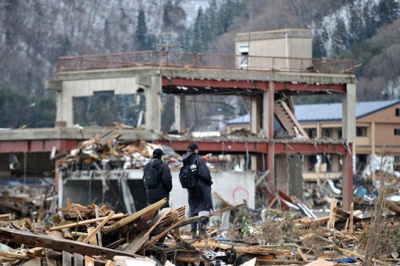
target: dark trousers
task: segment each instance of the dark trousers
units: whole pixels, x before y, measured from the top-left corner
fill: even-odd
[[[198,223],[192,223],[191,226],[191,232],[193,233],[197,233],[198,226],[200,227],[199,230],[200,235],[202,235],[206,234],[206,228],[209,218]],[[198,217],[198,213],[194,214],[190,214],[190,217]]]

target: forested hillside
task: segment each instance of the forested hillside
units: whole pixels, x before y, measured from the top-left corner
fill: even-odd
[[[234,53],[234,37],[237,32],[256,30],[266,30],[289,27],[313,28],[314,40],[314,57],[350,58],[361,64],[356,70],[358,81],[358,100],[393,99],[398,98],[400,83],[400,0],[246,0],[148,0],[144,1],[116,0],[38,0],[34,1],[18,0],[0,0],[0,87],[2,91],[0,98],[0,110],[13,109],[13,113],[8,112],[0,121],[0,127],[17,127],[25,125],[32,127],[52,125],[55,107],[53,96],[44,90],[44,80],[54,75],[58,56],[96,53],[123,52],[147,49],[159,49],[162,44],[174,44],[173,49],[184,51]],[[138,105],[132,105],[130,100],[122,100],[115,96],[97,95],[91,100],[83,99],[76,105],[81,113],[100,112],[95,103],[105,105],[116,112],[107,121],[118,120],[134,125],[142,103],[138,100]],[[247,110],[242,101],[235,100],[222,101],[213,98],[201,100],[221,103],[209,108],[212,113],[217,113],[228,119]],[[104,125],[103,120],[89,114],[79,117],[82,123]],[[188,112],[190,117],[198,116],[192,103]],[[114,103],[105,103],[111,97]],[[25,113],[39,112],[34,116]],[[172,101],[166,97],[164,101]],[[199,122],[205,120],[200,117]]]

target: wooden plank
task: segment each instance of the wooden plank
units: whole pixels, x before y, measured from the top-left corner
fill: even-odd
[[[300,247],[297,247],[297,251],[299,254],[303,261],[307,262],[308,260],[304,253],[302,251]]]
[[[4,228],[0,228],[0,239],[7,240],[13,243],[24,244],[39,247],[49,248],[56,251],[64,251],[72,253],[78,253],[84,255],[89,255],[104,256],[109,259],[111,259],[115,256],[119,255],[123,256],[136,257],[138,256],[132,254],[116,250],[91,245],[75,241],[68,240],[59,238],[53,238],[49,236],[41,234],[34,234],[30,232],[8,229]]]
[[[65,251],[63,251],[62,254],[62,265],[65,266],[72,266],[72,255],[69,253]]]
[[[330,210],[330,214],[328,224],[328,228],[330,229],[334,229],[335,225],[335,214],[334,210],[336,206],[336,200],[335,198],[331,198]]]
[[[42,256],[42,255],[44,251],[44,249],[40,247],[34,247],[36,248],[32,248],[28,250],[27,249],[27,254],[32,257]]]
[[[126,225],[136,220],[145,214],[152,211],[157,210],[164,206],[167,201],[167,199],[165,198],[155,203],[150,205],[139,211],[134,213],[131,215],[127,217],[122,219],[113,225],[109,227],[102,230],[106,234],[114,231],[121,227]]]
[[[105,265],[106,266],[115,266],[115,263],[113,261],[109,260],[108,259]]]
[[[84,264],[84,258],[81,254],[75,253],[73,254],[74,260],[74,266],[83,266]]]
[[[5,252],[0,250],[0,256],[3,257],[13,259],[26,259],[24,260],[31,258],[26,254],[21,254]]]
[[[125,251],[133,254],[137,252],[143,245],[146,241],[150,235],[150,234],[166,215],[171,212],[171,208],[165,208],[154,218],[151,220],[150,224],[150,228],[147,230],[142,231],[125,249]]]
[[[167,234],[167,233],[175,228],[177,228],[185,219],[183,218],[179,220],[177,220],[179,221],[173,224],[162,232],[156,236],[153,237],[146,246],[145,249],[146,250],[151,246],[154,244]]]
[[[393,212],[397,214],[398,213],[400,213],[400,207],[396,204],[392,202],[388,201],[385,202],[388,209]]]
[[[10,213],[6,214],[1,214],[0,216],[0,220],[4,221],[7,220],[11,220],[12,218],[12,214]]]
[[[100,218],[96,218],[79,222],[76,222],[59,226],[57,226],[49,228],[50,231],[59,230],[69,228],[71,228],[82,225],[87,225],[93,223],[100,222],[107,218],[108,217],[102,217]],[[116,219],[120,219],[126,216],[125,214],[120,213],[112,216],[111,220]]]
[[[92,245],[98,246],[97,245],[97,239],[95,234],[93,233],[95,229],[94,227],[89,227],[87,230],[88,234],[89,235],[80,242],[85,243],[91,242],[89,243]],[[82,242],[85,240],[87,242]]]
[[[95,266],[95,262],[94,259],[89,256],[86,255],[85,258],[85,266]]]
[[[212,193],[227,207],[231,207],[232,205],[217,192],[215,191]]]
[[[95,234],[97,234],[97,232],[101,232],[100,231],[104,226],[111,218],[114,214],[112,211],[97,227],[90,232],[88,230],[88,236],[81,242],[86,243],[88,243],[90,239],[91,240],[91,244],[95,244],[93,243],[96,242],[95,245],[97,245],[97,240],[92,242],[93,236],[95,240],[96,239]]]
[[[102,241],[102,235],[100,231],[98,233],[97,231],[97,236],[98,244],[99,246],[103,246]],[[94,205],[96,218],[99,218],[99,207],[96,205]],[[99,225],[99,223],[96,224]]]
[[[350,206],[350,220],[349,224],[350,228],[350,233],[353,234],[354,232],[354,224],[353,220],[354,216],[353,213],[354,215],[354,203],[352,202]]]

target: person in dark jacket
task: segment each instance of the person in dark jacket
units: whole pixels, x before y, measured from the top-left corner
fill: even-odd
[[[145,165],[145,169],[152,166],[157,172],[157,179],[158,183],[156,188],[146,188],[147,202],[148,205],[152,204],[166,197],[168,200],[166,204],[162,207],[169,207],[169,194],[172,189],[172,177],[168,165],[162,161],[163,151],[158,148],[153,151],[153,160]]]
[[[213,184],[211,174],[202,157],[198,155],[199,148],[196,143],[191,143],[188,147],[188,152],[183,155],[183,165],[189,165],[191,169],[196,169],[195,174],[198,179],[197,185],[193,189],[188,189],[188,193],[189,211],[190,217],[203,216],[209,217],[209,214],[213,207],[211,192],[211,185]],[[208,219],[200,222],[200,235],[205,237],[206,233],[206,226],[208,222]],[[198,223],[192,223],[191,226],[191,233],[193,237],[197,237],[197,229]]]

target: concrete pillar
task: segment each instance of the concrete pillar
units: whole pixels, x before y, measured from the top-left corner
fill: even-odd
[[[270,138],[269,131],[269,97],[271,93],[272,92],[268,91],[263,93],[263,102],[262,121],[262,128],[264,133],[264,137]]]
[[[267,163],[267,167],[270,172],[268,178],[268,182],[270,185],[271,180],[275,180],[275,147],[273,139],[274,133],[274,84],[273,82],[269,82],[268,93],[266,98],[268,99],[267,107],[264,108],[269,111],[268,112],[268,121],[265,122],[268,128],[268,146]]]
[[[61,99],[62,103],[61,104],[62,119],[58,121],[65,121],[67,127],[71,127],[74,126],[73,109],[73,99],[72,95],[69,95],[63,91],[60,93],[62,94]]]
[[[62,91],[56,91],[56,109],[57,107],[56,114],[56,126],[62,123],[66,123],[65,122],[63,119],[63,114],[62,112],[63,108],[63,104]]]
[[[342,135],[345,140],[349,143],[354,143],[356,135],[355,133],[356,125],[356,84],[347,84],[346,93],[342,98]]]
[[[316,126],[316,138],[318,139],[322,138],[322,128],[320,123],[317,123]]]
[[[161,133],[161,113],[162,109],[161,98],[161,89],[162,83],[161,76],[155,75],[150,78],[151,82],[150,83],[150,87],[146,87],[145,90],[146,105],[145,126],[146,130],[152,131],[156,133]]]
[[[348,152],[347,153],[343,155],[343,166],[342,170],[343,180],[343,185],[342,196],[343,200],[342,202],[344,210],[349,211],[351,202],[353,202],[353,163],[352,154]],[[351,147],[349,147],[351,150],[352,146],[353,145],[348,145]]]
[[[175,96],[174,98],[175,112],[175,116],[174,129],[181,133],[182,132],[184,132],[186,128],[185,117],[185,96],[181,95],[183,96]]]
[[[275,185],[277,190],[281,190],[285,193],[288,194],[289,190],[289,186],[288,182],[289,176],[287,164],[286,160],[286,156],[282,155],[279,155],[275,156],[275,173],[277,178],[276,183]]]
[[[370,143],[371,147],[371,155],[375,155],[376,153],[376,146],[375,148],[376,140],[375,136],[376,132],[375,127],[375,122],[372,122],[371,125]],[[372,171],[372,180],[375,181],[376,179],[375,171]]]
[[[262,106],[260,97],[256,96],[251,98],[251,102],[250,119],[250,132],[254,134],[258,134],[260,132],[261,126],[261,118]]]
[[[376,139],[375,136],[376,132],[375,127],[375,122],[372,122],[371,125],[370,143],[371,150],[371,154],[375,154],[376,153],[375,140]]]
[[[356,133],[355,135],[356,123],[356,84],[347,84],[346,90],[346,94],[342,98],[342,129],[343,137],[348,145],[349,151],[343,157],[343,189],[342,193],[343,199],[343,207],[346,211],[350,209],[350,205],[353,200],[353,151],[353,144],[355,143]]]

